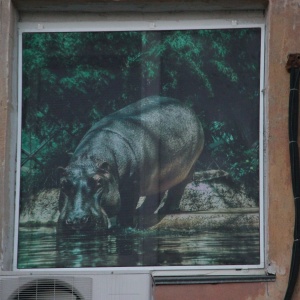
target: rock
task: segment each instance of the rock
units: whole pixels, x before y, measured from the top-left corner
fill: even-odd
[[[150,228],[152,230],[175,230],[173,231],[180,230],[188,231],[219,230],[238,231],[242,230],[255,231],[259,230],[259,214],[258,210],[245,212],[245,211],[236,210],[236,211],[227,212],[215,211],[210,211],[203,213],[187,213],[173,214],[165,216],[160,222]]]
[[[184,230],[224,229],[235,230],[244,227],[248,229],[259,229],[259,210],[254,199],[247,196],[244,187],[236,187],[230,177],[229,174],[221,170],[210,170],[203,172],[195,172],[193,182],[187,185],[180,204],[180,209],[181,213],[168,215],[155,225],[150,228],[153,229]],[[58,207],[59,189],[50,189],[41,191],[28,200],[22,209],[20,215],[20,225],[25,226],[51,226],[56,225],[59,215]],[[141,197],[138,206],[142,205],[145,197]]]
[[[28,200],[21,211],[20,215],[20,219],[19,221],[20,225],[35,226],[48,226],[56,224],[59,216],[58,205],[59,193],[59,189],[50,189],[48,190],[44,190],[38,193],[33,197]]]
[[[197,172],[195,173],[193,182],[187,185],[180,203],[180,210],[185,212],[198,211],[203,211],[219,209],[234,208],[248,208],[257,207],[255,200],[247,196],[245,189],[245,187],[236,187],[229,175],[229,174],[221,170],[212,170],[204,172]]]
[[[221,170],[211,170],[203,172],[196,172],[192,182],[188,184],[181,199],[180,208],[181,213],[168,215],[150,229],[154,230],[226,230],[235,231],[243,229],[250,230],[259,230],[259,209],[255,200],[248,196],[244,187],[237,187],[231,179],[229,174]]]

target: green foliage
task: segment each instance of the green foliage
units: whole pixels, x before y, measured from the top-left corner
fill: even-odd
[[[86,32],[52,33],[25,33],[23,37],[23,76],[22,183],[22,193],[28,195],[44,187],[56,187],[58,180],[57,167],[67,165],[69,158],[68,153],[73,152],[81,138],[88,128],[104,116],[146,96],[156,94],[180,99],[193,107],[205,127],[206,146],[199,164],[203,170],[209,168],[214,163],[231,173],[236,182],[244,182],[251,174],[257,179],[258,165],[258,131],[256,118],[259,110],[259,97],[260,29],[224,29],[222,30],[198,30],[133,32]]]
[[[238,144],[232,133],[224,131],[224,123],[218,122],[213,122],[211,125],[211,134],[213,142],[209,146],[212,152],[212,157],[218,162],[222,156],[222,163],[230,173],[234,180],[239,181],[245,176],[249,174],[255,175],[258,170],[259,164],[258,147],[258,142],[256,142],[249,148],[245,148],[245,145]],[[221,152],[226,153],[221,156]]]
[[[208,144],[211,151],[211,155],[212,159],[217,166],[221,165],[231,176],[236,183],[244,183],[247,193],[258,201],[258,196],[259,179],[258,175],[259,165],[259,144],[257,140],[254,144],[249,147],[245,147],[245,145],[239,143],[238,139],[233,135],[234,131],[230,132],[225,131],[224,122],[218,122],[216,121],[211,124],[210,128],[212,143]]]

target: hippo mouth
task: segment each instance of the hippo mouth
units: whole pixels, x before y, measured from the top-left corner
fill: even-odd
[[[88,232],[96,232],[94,231],[102,232],[107,230],[111,228],[111,223],[110,219],[106,213],[104,209],[101,208],[101,213],[94,211],[90,211],[92,212],[88,215],[84,216],[80,218],[75,218],[71,220],[67,218],[59,220],[57,228],[59,232],[71,233]]]

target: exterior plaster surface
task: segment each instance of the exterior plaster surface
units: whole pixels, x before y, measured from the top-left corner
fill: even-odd
[[[267,262],[276,272],[276,281],[271,283],[251,284],[233,284],[202,286],[187,286],[181,287],[177,286],[161,287],[156,288],[157,299],[161,300],[176,299],[201,299],[260,300],[265,299],[280,300],[284,298],[288,282],[291,258],[291,252],[293,241],[294,219],[294,207],[290,169],[288,138],[288,109],[289,87],[289,75],[285,69],[288,54],[300,52],[300,42],[299,38],[300,26],[300,0],[270,0],[266,15],[266,26],[267,30],[266,45],[266,78],[265,82],[266,96],[266,147],[267,183],[266,192],[267,210],[266,214],[267,220],[266,228]],[[299,276],[293,299],[300,299],[300,276]]]
[[[203,285],[199,285],[177,286],[174,285],[161,288],[156,288],[155,299],[162,300],[172,300],[176,299],[187,300],[240,300],[263,299],[268,299],[264,297],[265,293],[266,285],[263,283],[257,283],[243,284],[236,283],[232,284],[225,284]]]
[[[120,11],[125,12],[131,11],[135,12],[152,11],[156,12],[159,11],[169,11],[198,10],[205,11],[228,10],[235,10],[262,9],[266,7],[268,0],[198,0],[189,0],[185,1],[175,0],[156,0],[152,1],[146,0],[114,0],[116,1],[108,0],[92,0],[88,1],[84,0],[66,0],[62,1],[56,0],[12,0],[21,11],[63,11],[65,12],[77,10],[81,12],[109,11],[120,12]]]
[[[12,258],[11,251],[13,244],[13,219],[12,221],[14,203],[6,200],[14,198],[14,172],[15,174],[14,165],[16,150],[16,119],[12,115],[17,112],[15,92],[12,87],[13,75],[13,65],[15,58],[14,51],[16,16],[16,12],[10,0],[0,0],[0,88],[0,229],[0,268],[6,270],[11,264]]]
[[[267,283],[251,283],[184,285],[178,285],[156,286],[155,291],[155,300],[200,300],[204,299],[233,300],[258,300],[267,299],[278,300],[283,299],[288,281],[293,239],[294,207],[291,182],[288,143],[288,114],[289,76],[285,69],[288,53],[300,52],[300,0],[270,0],[266,13],[266,23],[267,33],[266,44],[267,48],[266,57],[266,141],[266,150],[267,182],[266,193],[267,209],[266,214],[267,262],[276,272],[277,278],[275,282]],[[13,199],[13,176],[12,161],[14,161],[15,149],[13,133],[14,120],[13,113],[15,109],[12,85],[12,63],[14,28],[16,13],[10,0],[0,0],[0,225],[3,230],[0,233],[0,264],[3,270],[9,270],[11,255],[7,256],[9,248],[12,244],[12,225],[10,212],[14,209],[12,202],[6,199]],[[43,10],[56,8],[57,1],[33,1],[23,0],[15,2],[17,9],[39,11],[39,5],[43,6]],[[209,10],[215,7],[213,3],[222,2],[223,9],[226,8],[225,2],[230,3],[241,3],[241,7],[251,8],[251,1],[215,1],[200,1],[202,6],[208,5]],[[300,299],[300,276],[293,299]],[[266,1],[253,1],[255,10],[259,5],[265,5]],[[68,0],[68,9],[72,10],[72,0]],[[91,1],[100,4],[116,1]],[[162,1],[158,3],[164,3],[172,4],[172,1]],[[121,1],[130,5],[134,1]],[[84,5],[83,1],[74,1],[78,4]],[[151,1],[143,1],[143,3],[151,3]]]
[[[291,257],[291,251],[293,240],[294,207],[291,183],[288,143],[288,109],[289,87],[289,75],[284,69],[287,59],[288,53],[300,52],[299,43],[299,37],[298,33],[300,29],[299,18],[300,9],[299,5],[300,1],[292,1],[274,0],[270,1],[267,21],[268,39],[268,50],[267,54],[268,60],[266,83],[267,95],[266,99],[268,106],[268,138],[267,142],[268,146],[268,173],[269,183],[267,189],[269,201],[268,218],[268,249],[269,263],[275,266],[277,276],[277,280],[274,284],[269,284],[267,297],[271,299],[283,299],[288,280]],[[297,288],[293,299],[299,299],[299,289]]]

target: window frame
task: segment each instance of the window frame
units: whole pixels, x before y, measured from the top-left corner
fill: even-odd
[[[246,275],[253,274],[265,274],[267,251],[266,242],[266,231],[265,227],[266,221],[266,204],[268,200],[266,190],[266,172],[267,168],[265,159],[266,154],[265,143],[265,114],[264,85],[265,75],[264,71],[265,59],[265,21],[262,12],[244,13],[240,12],[232,13],[175,13],[171,14],[161,13],[148,13],[140,15],[128,13],[124,14],[109,14],[84,16],[79,22],[69,14],[64,21],[64,15],[53,14],[46,17],[42,15],[37,17],[29,14],[18,24],[18,107],[22,108],[22,34],[26,32],[45,32],[110,31],[145,30],[149,31],[160,30],[185,30],[194,29],[257,28],[261,28],[261,59],[260,82],[259,151],[260,202],[259,206],[260,232],[260,264],[256,265],[204,266],[200,266],[192,267],[188,266],[176,267],[172,266],[164,267],[136,267],[72,268],[72,272],[77,271],[91,271],[104,272],[108,271],[133,272],[143,272],[145,271],[164,276],[174,275],[179,276],[205,274],[213,272],[215,275],[242,274]],[[19,213],[20,168],[21,154],[20,156],[21,138],[21,130],[22,110],[18,109],[18,140],[16,177],[15,226],[13,265],[13,270],[18,272],[29,271],[33,271],[34,269],[17,269],[18,243]],[[65,271],[67,269],[55,268],[50,271]],[[39,268],[38,271],[48,271],[51,269],[45,268],[46,269]]]

